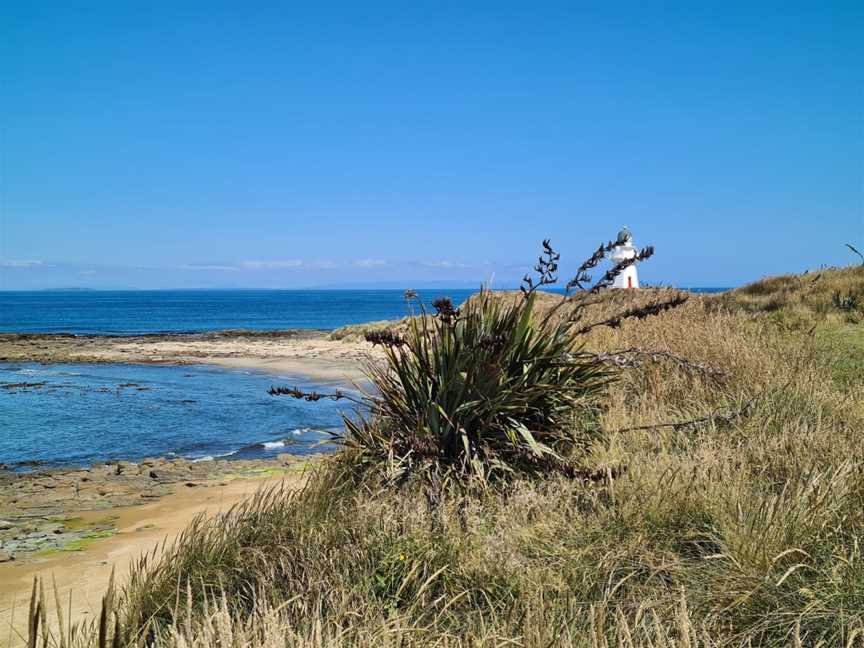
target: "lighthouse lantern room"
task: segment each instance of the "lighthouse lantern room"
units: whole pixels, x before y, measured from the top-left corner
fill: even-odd
[[[629,229],[625,226],[619,233],[616,242],[616,246],[610,251],[610,258],[613,263],[617,265],[626,260],[631,259],[637,256],[638,252],[637,248],[633,244],[633,236]],[[634,263],[623,270],[614,280],[612,288],[639,289],[639,283],[636,264]]]

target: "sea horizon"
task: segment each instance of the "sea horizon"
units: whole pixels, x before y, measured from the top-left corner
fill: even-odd
[[[136,293],[145,292],[363,292],[386,291],[403,292],[407,290],[468,290],[479,291],[480,287],[473,284],[443,284],[439,285],[399,286],[387,284],[386,285],[353,287],[347,286],[320,286],[285,288],[263,287],[180,287],[174,288],[104,287],[60,287],[38,288],[0,288],[0,295],[8,293],[45,293],[132,292]],[[643,284],[641,289],[656,288],[672,288],[685,291],[714,293],[733,289],[739,286],[681,286],[660,283],[656,285]],[[494,291],[515,291],[520,289],[518,285],[511,286],[497,286],[490,289]],[[542,287],[542,292],[564,293],[564,288]]]
[[[167,289],[145,290],[58,290],[0,291],[0,334],[66,334],[88,336],[131,336],[161,334],[194,334],[233,330],[269,331],[274,330],[316,330],[331,331],[344,326],[378,321],[399,319],[409,314],[411,305],[404,299],[404,289]],[[458,304],[477,292],[477,288],[417,288],[417,297],[426,307],[436,298],[444,296]],[[693,292],[720,292],[726,288],[689,288]],[[561,288],[546,291],[563,295]]]
[[[83,465],[102,460],[136,460],[147,456],[180,457],[188,460],[266,458],[282,452],[303,453],[340,426],[343,408],[317,406],[288,399],[272,399],[265,394],[268,386],[282,381],[315,389],[322,386],[312,377],[285,373],[166,362],[163,366],[140,365],[133,360],[100,364],[63,362],[47,364],[0,360],[0,412],[16,433],[0,442],[0,463],[19,469],[34,461],[43,466]],[[447,288],[416,289],[416,299],[406,301],[403,289],[262,290],[214,289],[134,290],[49,290],[0,292],[0,333],[73,335],[79,337],[126,337],[207,334],[226,330],[267,331],[305,330],[329,331],[348,325],[406,317],[419,301],[429,308],[432,300],[445,295],[458,304],[477,292],[476,288]],[[47,431],[55,441],[52,445],[41,443]],[[562,294],[561,288],[546,291]]]

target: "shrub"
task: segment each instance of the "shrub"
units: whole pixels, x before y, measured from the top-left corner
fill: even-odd
[[[365,340],[384,347],[384,364],[369,362],[366,373],[375,389],[364,398],[370,412],[356,420],[346,419],[344,443],[355,452],[359,465],[385,464],[399,475],[424,466],[462,477],[475,476],[483,481],[508,475],[550,470],[572,475],[579,469],[575,454],[597,435],[596,415],[606,386],[613,376],[608,356],[583,352],[581,337],[598,326],[618,327],[624,319],[646,317],[683,303],[684,298],[630,308],[587,326],[579,320],[584,308],[628,266],[652,256],[653,248],[646,248],[636,257],[613,266],[591,287],[588,271],[596,266],[619,241],[602,245],[582,264],[555,306],[537,309],[538,289],[556,283],[559,256],[546,240],[533,277],[525,275],[518,297],[496,295],[485,288],[457,309],[447,297],[434,301],[431,316],[412,290],[406,293],[411,315],[397,329],[375,329],[365,332]],[[296,389],[273,388],[271,394],[307,397]]]
[[[385,347],[386,365],[370,364],[367,372],[377,391],[372,408],[372,418],[357,422],[347,421],[347,443],[375,460],[392,456],[407,466],[430,461],[483,477],[496,473],[567,465],[566,457],[589,425],[574,425],[578,419],[587,420],[611,373],[594,358],[573,355],[578,350],[570,322],[544,323],[534,314],[535,293],[507,304],[487,291],[483,291],[457,311],[448,300],[436,300],[434,317],[427,317],[421,305],[421,317],[413,318],[406,335],[387,338],[368,336]]]
[[[832,305],[839,310],[846,313],[855,313],[861,310],[861,304],[857,295],[852,293],[842,293],[839,291],[834,291],[832,294]]]

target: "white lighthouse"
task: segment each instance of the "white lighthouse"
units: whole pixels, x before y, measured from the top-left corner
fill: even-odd
[[[632,234],[626,226],[619,233],[616,242],[616,246],[610,251],[610,258],[613,263],[617,265],[626,260],[634,258],[638,254],[638,250],[633,244],[633,239]],[[614,280],[611,288],[634,289],[639,289],[639,283],[636,264],[634,263],[623,270]]]

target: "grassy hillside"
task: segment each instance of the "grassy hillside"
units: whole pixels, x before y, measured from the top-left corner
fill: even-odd
[[[722,293],[717,299],[718,303],[732,310],[742,310],[749,313],[772,314],[776,321],[794,324],[818,324],[859,323],[864,312],[864,265],[829,269],[797,275],[785,275],[763,279],[743,287]],[[845,307],[842,299],[847,299]]]
[[[108,602],[103,634],[110,641],[119,626],[119,646],[143,639],[160,646],[670,646],[864,646],[864,557],[860,543],[864,520],[864,379],[858,369],[863,340],[857,312],[836,306],[833,293],[864,295],[864,269],[852,268],[809,275],[768,279],[717,297],[692,295],[684,306],[614,327],[598,326],[585,333],[583,351],[601,355],[614,374],[591,418],[573,418],[568,425],[583,435],[568,458],[578,471],[525,475],[486,484],[403,474],[394,482],[386,469],[361,469],[353,452],[342,451],[319,467],[301,492],[268,492],[215,523],[194,523],[177,545],[155,564],[143,560],[125,589]],[[606,294],[580,312],[583,325],[604,321],[615,312],[670,298],[670,290]],[[98,644],[98,623],[77,641]],[[537,308],[540,316],[554,299],[544,296]]]
[[[765,279],[718,296],[714,303],[719,308],[733,312],[741,311],[763,317],[783,330],[810,331],[814,335],[817,347],[833,360],[835,378],[845,382],[855,382],[864,370],[864,275],[864,265],[831,269],[797,275],[787,275]]]

